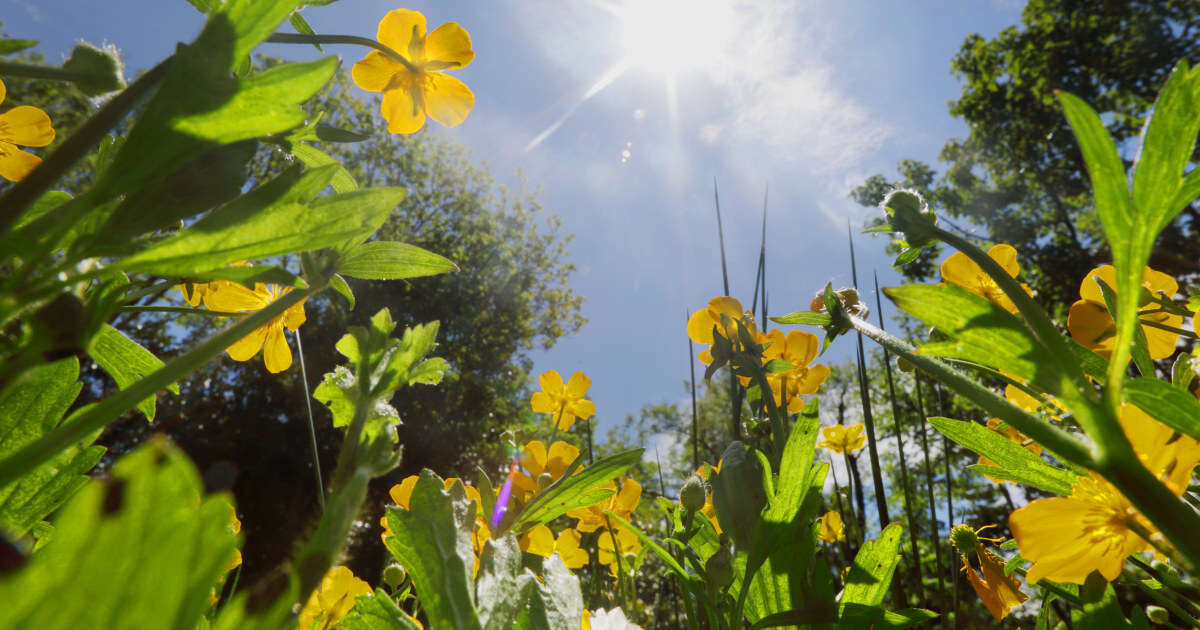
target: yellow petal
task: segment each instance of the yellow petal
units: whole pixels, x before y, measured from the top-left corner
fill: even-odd
[[[427,36],[425,44],[425,62],[441,62],[449,68],[461,68],[470,64],[474,57],[470,36],[458,23],[448,22],[438,27]]]
[[[289,308],[283,313],[283,325],[290,330],[296,331],[306,320],[306,316],[303,305],[307,298]]]
[[[545,466],[547,458],[547,452],[544,443],[538,440],[534,440],[526,444],[520,456],[520,462],[523,468],[530,473],[535,478],[545,472]]]
[[[560,534],[555,543],[555,549],[566,566],[571,569],[576,569],[580,568],[588,563],[589,556],[586,550],[580,548],[581,536],[578,532],[572,529],[566,529]]]
[[[45,112],[37,108],[29,106],[19,106],[0,115],[0,140],[28,147],[43,147],[48,145],[55,139],[55,133],[51,125],[51,120]]]
[[[1095,303],[1101,306],[1105,304],[1103,294],[1099,284],[1096,280],[1097,277],[1104,282],[1112,291],[1117,291],[1117,283],[1114,265],[1102,265],[1090,271],[1085,277],[1081,283],[1080,290],[1080,295],[1082,299]]]
[[[627,515],[633,512],[636,508],[639,502],[642,491],[642,485],[632,478],[627,478],[623,483],[619,493],[616,496],[614,503],[613,511],[622,515]]]
[[[0,103],[2,103],[6,98],[7,93],[6,86],[2,80],[0,80]]]
[[[269,325],[264,345],[264,363],[269,373],[278,373],[286,370],[292,365],[292,356],[283,330],[282,323]]]
[[[706,349],[698,353],[697,357],[703,364],[708,365],[712,363],[713,359],[710,350]]]
[[[692,314],[689,318],[686,329],[688,337],[695,343],[704,344],[713,344],[713,327],[719,325],[718,321],[714,319],[708,309],[702,309]],[[711,360],[703,362],[708,364]]]
[[[1169,357],[1174,354],[1180,334],[1143,324],[1142,328],[1146,338],[1150,357],[1155,360]],[[1139,317],[1139,321],[1147,321],[1177,328],[1181,328],[1183,321],[1182,316],[1169,313],[1154,313]]]
[[[425,112],[416,99],[417,91],[401,86],[385,91],[381,106],[381,114],[388,122],[388,132],[395,134],[410,134],[419,131],[425,122]]]
[[[1178,283],[1172,276],[1158,271],[1147,266],[1143,268],[1142,281],[1142,285],[1153,293],[1163,293],[1168,298],[1173,297],[1178,291]]]
[[[363,59],[352,66],[352,79],[355,85],[361,89],[374,92],[382,92],[391,82],[394,76],[399,72],[409,72],[404,66],[393,60],[381,52],[373,50]]]
[[[802,395],[814,394],[819,388],[829,377],[831,372],[829,368],[823,364],[817,364],[808,369],[802,378],[797,382],[795,394]]]
[[[548,557],[554,553],[555,549],[555,539],[550,529],[544,525],[539,525],[521,536],[518,541],[521,549],[526,552],[544,557]]]
[[[558,414],[556,424],[556,428],[561,431],[569,431],[575,422],[576,418],[570,411],[569,409],[565,409]]]
[[[530,399],[531,408],[533,412],[552,414],[558,411],[554,399],[544,392],[535,392]]]
[[[579,400],[569,405],[567,412],[582,419],[588,419],[595,415],[595,406],[593,402],[589,400]]]
[[[0,141],[0,177],[15,182],[23,179],[42,162],[40,158],[28,152],[20,150],[17,146],[7,142]]]
[[[558,478],[564,474],[569,464],[573,462],[579,455],[579,449],[569,443],[561,441],[557,441],[552,444],[548,452],[546,464],[546,472],[549,472],[553,477]]]
[[[402,480],[401,483],[394,485],[389,491],[389,495],[394,503],[403,509],[408,510],[412,494],[419,477],[416,475],[411,475]]]
[[[966,255],[961,252],[956,252],[949,257],[941,264],[940,269],[943,280],[970,290],[978,285],[979,275],[983,273],[979,266]]]
[[[577,399],[582,398],[586,395],[588,389],[592,381],[581,371],[577,371],[570,379],[566,387],[566,393],[568,397]]]
[[[420,61],[423,54],[423,41],[426,31],[426,21],[424,16],[419,12],[407,9],[395,9],[386,14],[379,24],[377,32],[377,40],[402,55],[406,55],[410,61],[416,63]]]
[[[427,83],[424,90],[424,104],[429,117],[447,127],[454,127],[462,123],[473,108],[474,102],[474,94],[462,81],[452,76],[435,72],[426,74]]]
[[[817,357],[819,350],[819,344],[818,337],[814,334],[803,331],[793,330],[787,335],[787,344],[789,352],[794,360],[790,362],[799,367],[803,367],[807,366]]]
[[[1112,352],[1116,333],[1115,324],[1108,312],[1102,305],[1085,299],[1081,299],[1072,305],[1068,314],[1068,320],[1067,324],[1070,335],[1075,341],[1106,358],[1110,357]]]
[[[555,370],[550,370],[539,376],[539,385],[543,391],[552,396],[562,396],[565,389],[563,381],[559,373]]]
[[[1016,277],[1019,272],[1019,265],[1017,261],[1017,251],[1013,246],[1006,244],[999,244],[989,249],[988,254],[1009,276]]]
[[[266,293],[252,290],[240,284],[227,281],[219,281],[210,283],[208,292],[204,293],[203,300],[206,307],[211,310],[226,312],[233,312],[259,310],[267,306],[269,302]]]
[[[266,325],[253,331],[248,335],[226,349],[230,357],[236,361],[246,361],[254,357],[262,346],[267,336],[268,331]]]

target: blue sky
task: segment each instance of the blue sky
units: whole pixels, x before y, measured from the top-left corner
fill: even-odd
[[[846,221],[858,226],[871,211],[850,201],[846,193],[872,173],[892,174],[899,159],[914,158],[933,163],[945,140],[966,135],[966,127],[949,116],[946,104],[960,93],[948,63],[968,33],[990,36],[1019,21],[1022,3],[1016,0],[781,2],[738,0],[691,0],[686,10],[659,16],[621,14],[666,0],[530,0],[409,0],[406,4],[345,0],[326,7],[310,7],[303,12],[317,32],[372,36],[382,15],[402,6],[424,12],[431,27],[456,20],[470,32],[477,60],[456,74],[474,90],[477,105],[461,127],[432,129],[462,142],[505,183],[516,187],[518,168],[574,236],[572,288],[588,299],[583,310],[591,323],[550,351],[535,354],[535,372],[584,370],[591,378],[601,434],[644,404],[682,400],[687,377],[685,316],[722,292],[712,196],[713,178],[719,180],[732,294],[749,303],[758,251],[764,190],[768,188],[768,287],[772,315],[802,309],[824,283],[849,284]],[[198,33],[204,19],[184,0],[0,0],[5,30],[10,36],[41,40],[40,50],[52,61],[63,60],[76,40],[115,45],[121,52],[131,77]],[[883,252],[884,239],[855,236],[861,272],[877,269],[884,287],[897,281]],[[347,68],[366,53],[358,47],[327,47]],[[264,51],[295,59],[313,57],[306,47],[274,45]],[[853,342],[844,338],[826,356],[835,362],[852,355]]]

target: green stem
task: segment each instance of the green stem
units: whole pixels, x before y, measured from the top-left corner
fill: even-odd
[[[930,513],[930,524],[937,570],[938,593],[944,592],[944,576],[946,569],[943,564],[939,530],[936,512],[936,504],[934,490],[934,475],[931,462],[930,451],[928,444],[926,415],[921,387],[920,374],[913,372],[918,407],[921,444],[924,456],[923,461],[926,474],[926,481],[927,501]]]
[[[60,427],[29,444],[14,454],[0,462],[0,487],[6,486],[32,470],[69,446],[78,442],[134,407],[141,401],[195,370],[256,329],[263,326],[292,306],[315,294],[319,290],[311,288],[289,292],[263,309],[249,315],[130,386],[93,405],[80,409]]]
[[[373,39],[358,36],[344,35],[332,35],[281,33],[273,33],[264,41],[268,43],[313,44],[349,44],[360,45],[376,49],[395,61],[402,64],[410,72],[417,73],[422,71],[408,59],[393,49]]]
[[[1156,322],[1145,320],[1139,320],[1142,325],[1170,332],[1194,339],[1200,338],[1196,332],[1174,327]]]
[[[306,366],[301,336],[298,329],[294,331],[301,369],[300,374],[305,397],[310,443],[313,455],[314,473],[317,490],[318,503],[323,513],[325,509],[325,494],[323,486],[323,477],[320,464],[320,455],[316,436],[314,419],[311,402],[312,398],[309,390]]]
[[[223,318],[224,317],[239,317],[246,314],[243,312],[235,312],[217,311],[206,309],[187,307],[155,306],[129,305],[120,307],[118,310],[124,312],[154,312],[169,313],[202,315],[202,316]]]
[[[113,98],[92,116],[26,177],[11,188],[0,198],[0,234],[6,234],[11,226],[31,203],[40,197],[56,181],[97,143],[148,93],[165,77],[172,58],[169,57],[144,74]]]
[[[1159,592],[1144,585],[1140,580],[1132,579],[1125,582],[1131,585],[1173,613],[1192,628],[1200,628],[1200,622],[1172,600]]]
[[[0,61],[0,75],[7,77],[20,77],[71,82],[85,82],[95,80],[95,76],[87,73],[71,71],[59,67],[31,65],[8,61]]]

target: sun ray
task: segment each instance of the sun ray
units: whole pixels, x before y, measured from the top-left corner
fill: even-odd
[[[568,107],[562,115],[536,136],[524,147],[524,152],[528,152],[538,146],[557,130],[579,107],[604,89],[628,70],[631,64],[629,58],[624,58],[601,74],[574,104]]]

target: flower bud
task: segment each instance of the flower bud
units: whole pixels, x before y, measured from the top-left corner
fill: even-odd
[[[1148,605],[1145,609],[1146,615],[1150,622],[1159,625],[1165,624],[1169,622],[1169,612],[1164,608],[1154,605]]]
[[[882,203],[892,226],[897,231],[902,232],[909,246],[915,248],[923,248],[937,240],[933,229],[936,225],[936,215],[930,210],[925,208],[924,201],[916,191],[901,189],[889,193]]]
[[[723,592],[729,585],[732,581],[733,575],[731,561],[731,555],[726,547],[722,546],[706,561],[705,568],[710,584],[717,590]]]
[[[397,588],[403,583],[406,578],[406,571],[398,564],[392,563],[385,568],[382,576],[384,583],[393,589]]]
[[[706,496],[705,481],[698,475],[692,474],[685,482],[680,491],[680,505],[689,513],[702,509],[705,503]]]
[[[958,553],[965,555],[975,551],[979,541],[976,532],[966,525],[960,524],[952,528],[950,534],[951,541]]]
[[[550,485],[554,482],[554,478],[549,472],[544,472],[538,476],[537,480],[537,484],[540,489],[544,489]]]

